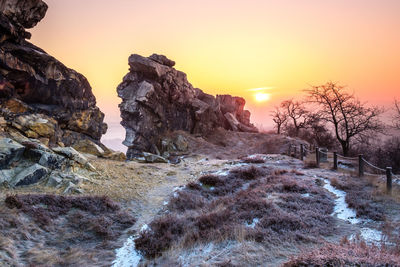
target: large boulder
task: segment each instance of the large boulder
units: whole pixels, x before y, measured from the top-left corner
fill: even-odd
[[[173,68],[175,62],[162,55],[154,54],[147,58],[133,53],[129,58],[130,72],[124,77],[123,81],[117,88],[118,94],[122,101],[120,105],[122,124],[126,130],[126,137],[124,143],[128,148],[127,157],[142,156],[142,152],[148,152],[156,154],[162,153],[162,140],[168,132],[182,130],[191,133],[205,136],[217,128],[221,127],[230,130],[238,131],[257,132],[256,128],[250,122],[250,113],[244,109],[245,102],[243,98],[226,95],[214,97],[205,93],[199,89],[195,88],[188,82],[186,74]],[[235,128],[226,117],[226,113],[233,114],[235,121]]]
[[[34,27],[45,15],[48,6],[41,0],[0,0],[0,114],[8,123],[8,127],[15,127],[27,136],[36,138],[44,136],[49,139],[50,144],[56,144],[61,142],[69,146],[79,140],[88,138],[99,142],[101,137],[107,130],[107,125],[103,123],[104,115],[96,105],[96,99],[92,92],[92,88],[86,78],[81,74],[69,68],[39,48],[25,40],[31,36],[25,29]],[[50,123],[42,123],[45,119]]]

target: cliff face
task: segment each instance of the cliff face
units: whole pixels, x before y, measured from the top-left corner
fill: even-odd
[[[107,125],[103,123],[104,115],[96,105],[96,100],[89,83],[84,76],[67,67],[44,51],[25,40],[30,38],[30,34],[25,29],[34,27],[45,15],[48,6],[41,0],[0,0],[0,116],[0,120],[6,121],[6,125],[19,131],[29,137],[47,139],[51,143],[62,142],[67,145],[71,145],[80,139],[91,139],[98,142],[107,129]],[[48,127],[53,130],[45,132],[36,129]],[[36,115],[36,119],[32,118],[32,114]]]
[[[244,110],[245,100],[239,97],[233,97],[229,95],[222,95],[215,97],[195,88],[187,81],[186,74],[173,68],[175,62],[161,55],[154,54],[148,58],[134,54],[129,57],[130,72],[124,77],[123,81],[117,88],[118,94],[122,101],[120,105],[122,124],[126,130],[126,138],[124,143],[128,148],[128,158],[140,155],[143,151],[157,153],[162,148],[161,141],[162,137],[170,131],[181,130],[204,136],[219,127],[229,130],[251,132],[257,132],[256,128],[250,123],[250,112]]]

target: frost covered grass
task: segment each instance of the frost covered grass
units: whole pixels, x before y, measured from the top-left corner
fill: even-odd
[[[16,266],[23,264],[38,266],[46,265],[53,266],[103,266],[111,263],[114,257],[114,249],[121,245],[118,240],[124,230],[130,227],[135,223],[135,219],[127,213],[121,210],[120,206],[106,197],[88,196],[65,196],[41,194],[29,194],[27,195],[10,195],[5,198],[4,204],[0,204],[0,261],[7,265]]]
[[[368,246],[362,242],[350,242],[346,240],[338,244],[326,244],[315,250],[310,253],[305,253],[292,259],[283,265],[283,267],[312,266],[336,266],[340,267],[349,266],[400,266],[400,255],[379,247],[373,246]]]
[[[302,244],[316,241],[320,237],[332,234],[334,230],[334,220],[330,215],[333,211],[333,200],[327,192],[312,182],[299,179],[297,173],[262,167],[249,166],[232,169],[227,176],[207,175],[199,178],[198,182],[193,182],[188,185],[169,201],[167,214],[158,217],[149,224],[149,228],[141,233],[135,241],[136,247],[145,257],[150,258],[158,257],[165,251],[173,247],[192,247],[197,244],[204,244],[210,242],[219,242],[227,240],[245,240],[258,242],[266,246],[277,246],[285,244]]]
[[[331,182],[332,186],[346,192],[346,197],[345,199],[350,208],[355,209],[357,217],[374,220],[375,221],[385,221],[384,209],[382,205],[379,201],[375,194],[375,188],[373,184],[368,180],[364,178],[347,177],[344,179],[332,179]]]

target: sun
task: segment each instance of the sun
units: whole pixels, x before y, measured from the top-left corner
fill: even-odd
[[[270,98],[270,94],[266,93],[259,92],[259,93],[254,94],[254,97],[257,102],[264,102],[269,100]]]

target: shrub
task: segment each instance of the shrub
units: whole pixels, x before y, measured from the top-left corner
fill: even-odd
[[[205,185],[210,186],[220,186],[224,184],[224,182],[216,175],[205,175],[201,177],[200,176],[199,181]]]
[[[263,168],[247,167],[234,169],[226,176],[206,175],[199,179],[203,184],[216,186],[212,190],[206,187],[202,187],[195,183],[190,183],[175,197],[170,200],[168,213],[160,216],[151,223],[149,230],[140,233],[139,238],[135,240],[136,247],[147,258],[157,257],[173,246],[183,247],[192,246],[198,242],[207,242],[243,238],[269,244],[283,244],[289,242],[303,243],[312,241],[319,236],[332,234],[334,227],[334,220],[330,215],[333,210],[333,201],[327,192],[310,182],[305,182],[296,178],[294,173],[281,172],[285,175],[271,171],[269,176]],[[308,192],[310,196],[306,198],[301,196],[302,192]],[[274,201],[275,196],[279,196],[279,200]],[[270,200],[270,195],[274,197]]]
[[[256,166],[251,166],[249,167],[241,167],[233,169],[230,173],[238,178],[245,180],[253,180],[258,178],[266,174],[266,173],[262,168],[254,167]]]
[[[292,259],[283,265],[283,267],[314,266],[344,266],[400,266],[400,255],[391,253],[384,249],[373,246],[368,246],[364,243],[346,242],[338,245],[334,244],[326,244],[320,247],[320,248],[309,253],[304,253]]]
[[[242,159],[243,164],[244,163],[248,163],[257,164],[265,163],[265,161],[263,157],[259,156],[254,156],[252,157],[246,157]]]

